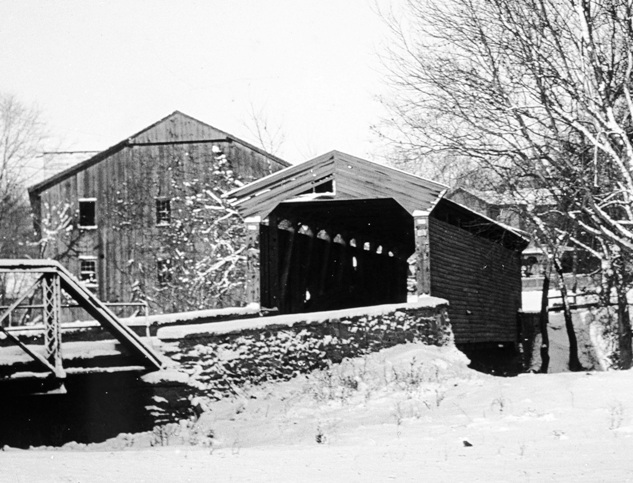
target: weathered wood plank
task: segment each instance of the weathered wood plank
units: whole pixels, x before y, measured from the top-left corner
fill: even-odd
[[[284,307],[279,307],[281,312],[284,313],[289,311],[290,305],[287,299],[289,278],[293,261],[293,253],[295,249],[295,230],[291,230],[287,232],[287,241],[285,246],[285,250],[282,256],[281,255],[282,261],[280,287],[280,304]]]
[[[497,342],[514,341],[516,337],[516,314],[520,306],[521,289],[520,282],[520,266],[517,252],[485,239],[480,238],[459,228],[433,218],[429,218],[429,227],[431,258],[431,294],[448,299],[451,304],[451,318],[457,342]]]
[[[283,192],[283,199],[288,199],[306,191],[309,187],[311,181],[320,179],[331,173],[331,165],[324,164],[299,173],[292,177],[275,184],[267,190],[264,191],[258,190],[251,193],[250,198],[242,198],[237,205],[238,210],[245,216],[251,216],[256,214],[264,219],[282,200],[279,199],[279,191]]]

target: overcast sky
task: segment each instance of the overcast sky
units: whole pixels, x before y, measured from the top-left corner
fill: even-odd
[[[335,148],[371,160],[379,141],[369,128],[384,113],[376,97],[385,89],[378,55],[385,38],[385,29],[372,0],[274,0],[132,1],[4,0],[0,2],[0,91],[13,93],[24,103],[36,103],[64,149],[105,149],[177,109],[248,141],[257,142],[248,129],[251,107],[264,112],[271,127],[282,127],[286,140],[279,154],[294,164]]]

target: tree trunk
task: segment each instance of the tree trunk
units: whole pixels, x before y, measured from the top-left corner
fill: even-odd
[[[627,296],[625,290],[622,294],[618,289],[618,334],[620,369],[630,369],[633,361],[632,338],[630,318]]]
[[[617,296],[617,311],[618,333],[619,363],[620,369],[630,369],[632,365],[633,361],[632,339],[631,326],[628,302],[627,294],[626,273],[626,264],[623,263],[619,269],[618,283],[616,284]]]
[[[541,373],[547,373],[550,359],[549,354],[549,340],[547,328],[548,322],[548,296],[550,280],[549,279],[549,270],[546,268],[544,275],[539,323],[541,336],[542,338],[540,350],[541,362],[541,366],[538,372]]]
[[[553,262],[558,275],[559,283],[559,289],[561,294],[563,309],[566,330],[569,341],[569,371],[580,371],[585,369],[581,364],[578,357],[578,345],[576,335],[574,329],[572,316],[567,299],[567,288],[565,284],[563,271],[559,261],[557,259]]]

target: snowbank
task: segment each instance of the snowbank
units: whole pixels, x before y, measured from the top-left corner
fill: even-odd
[[[491,377],[465,368],[466,360],[451,346],[431,347],[420,344],[405,344],[337,364],[309,375],[251,388],[239,397],[210,402],[209,410],[198,421],[175,424],[143,434],[125,434],[98,445],[69,444],[58,450],[40,448],[24,452],[6,447],[2,455],[3,471],[9,480],[34,482],[67,481],[106,482],[128,480],[160,482],[187,481],[337,482],[396,481],[410,482],[425,481],[467,482],[480,481],[630,481],[633,469],[630,452],[633,442],[633,400],[630,396],[631,371],[563,374],[533,374],[510,378]]]

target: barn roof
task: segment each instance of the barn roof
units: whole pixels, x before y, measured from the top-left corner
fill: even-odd
[[[305,162],[279,171],[231,192],[225,195],[244,217],[254,216],[267,217],[279,203],[292,200],[300,196],[308,196],[309,191],[316,191],[313,196],[338,200],[369,199],[394,199],[411,214],[415,211],[430,211],[448,187],[424,178],[337,151],[332,151]],[[333,191],[320,193],[317,187],[332,183]]]
[[[175,111],[169,115],[107,149],[64,170],[32,186],[28,190],[31,196],[35,195],[89,167],[94,165],[127,147],[142,145],[152,145],[188,143],[231,142],[237,143],[271,158],[285,166],[289,166],[289,163],[273,155],[234,136],[198,120],[179,111]]]

